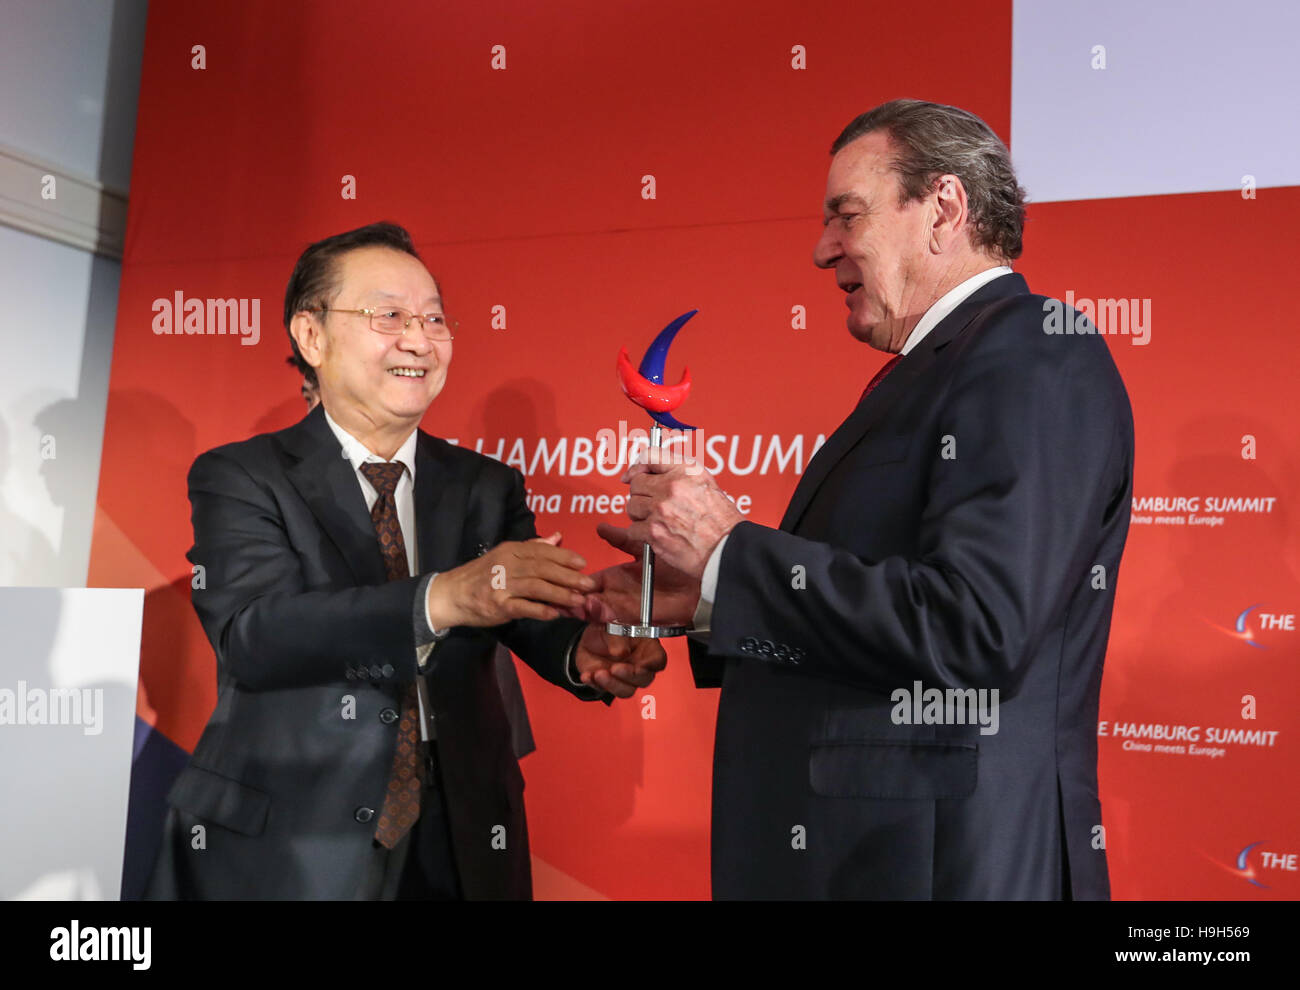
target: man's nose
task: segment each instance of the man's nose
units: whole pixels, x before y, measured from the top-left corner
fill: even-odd
[[[434,348],[434,343],[424,332],[419,320],[413,317],[410,323],[398,338],[398,346],[415,354],[422,355],[429,353]]]
[[[833,267],[841,255],[838,242],[833,233],[830,225],[826,225],[820,237],[814,247],[813,256],[813,261],[816,266],[823,269]]]

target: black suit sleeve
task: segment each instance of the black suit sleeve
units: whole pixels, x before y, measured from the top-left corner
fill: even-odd
[[[696,688],[721,688],[725,661],[723,656],[711,655],[707,641],[688,638],[688,655]]]
[[[916,680],[940,688],[998,688],[1006,698],[1014,694],[1037,647],[1065,601],[1096,564],[1117,568],[1119,562],[1092,560],[1103,518],[1128,507],[1117,503],[1126,487],[1131,439],[1122,387],[1109,359],[1087,348],[1105,348],[1096,338],[1052,349],[1022,333],[992,334],[967,352],[943,401],[940,435],[953,438],[946,458],[940,444],[923,453],[928,479],[917,554],[869,561],[829,544],[744,522],[735,527],[723,552],[709,648],[710,654],[795,663],[806,672],[853,682],[885,693]],[[860,512],[873,511],[870,479],[860,487]],[[796,566],[805,569],[802,582],[792,579]]]
[[[191,599],[222,668],[247,690],[269,690],[340,681],[351,666],[374,662],[393,665],[392,681],[405,683],[417,676],[413,621],[414,597],[422,577],[333,591],[308,591],[276,498],[232,458],[218,450],[199,455],[187,476],[195,542],[187,558],[204,569],[202,586],[193,589]]]

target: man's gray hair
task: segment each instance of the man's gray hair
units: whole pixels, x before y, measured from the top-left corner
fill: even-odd
[[[975,115],[956,107],[912,99],[898,99],[880,105],[853,119],[831,146],[832,155],[851,142],[877,130],[888,133],[895,155],[892,164],[900,179],[900,205],[927,195],[939,175],[950,174],[959,177],[967,195],[973,245],[1006,262],[1022,254],[1025,191],[1017,182],[1008,149],[987,124]]]

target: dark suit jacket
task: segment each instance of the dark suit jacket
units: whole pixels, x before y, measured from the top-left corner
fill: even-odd
[[[294,427],[211,450],[197,458],[188,476],[195,542],[188,557],[205,569],[203,586],[191,598],[217,656],[218,701],[190,763],[171,789],[163,843],[147,896],[166,898],[354,898],[361,889],[395,748],[400,697],[417,674],[416,643],[419,576],[387,582],[378,541],[356,476],[318,407]],[[432,649],[428,678],[456,861],[466,898],[529,898],[531,883],[521,777],[492,663],[497,638],[550,681],[588,700],[601,693],[571,686],[563,669],[568,647],[582,623],[563,619],[548,623],[520,620],[493,630],[455,629]],[[502,541],[532,538],[536,532],[519,471],[420,431],[417,447],[414,498],[420,570],[452,569]],[[206,848],[194,848],[194,825],[204,826]],[[354,717],[343,717],[350,697]]]
[[[1134,461],[1130,402],[1106,345],[1097,335],[1045,335],[1043,297],[1031,295],[1021,275],[1010,273],[980,288],[936,327],[851,414],[809,464],[778,531],[743,521],[732,531],[723,553],[708,649],[691,644],[697,684],[722,687],[715,746],[712,857],[714,897],[941,899],[1108,898],[1109,892],[1096,773],[1098,697],[1118,569],[1128,527]],[[896,689],[914,690],[998,690],[999,731],[983,735],[978,724],[902,724]]]

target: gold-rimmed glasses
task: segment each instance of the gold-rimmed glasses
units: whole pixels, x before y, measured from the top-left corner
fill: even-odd
[[[442,313],[433,313],[416,314],[401,308],[387,306],[378,308],[354,309],[333,308],[323,305],[307,311],[350,313],[368,317],[370,328],[376,332],[388,335],[403,335],[413,320],[418,320],[422,331],[426,338],[435,341],[449,341],[454,339],[452,331],[458,326],[458,322]]]

